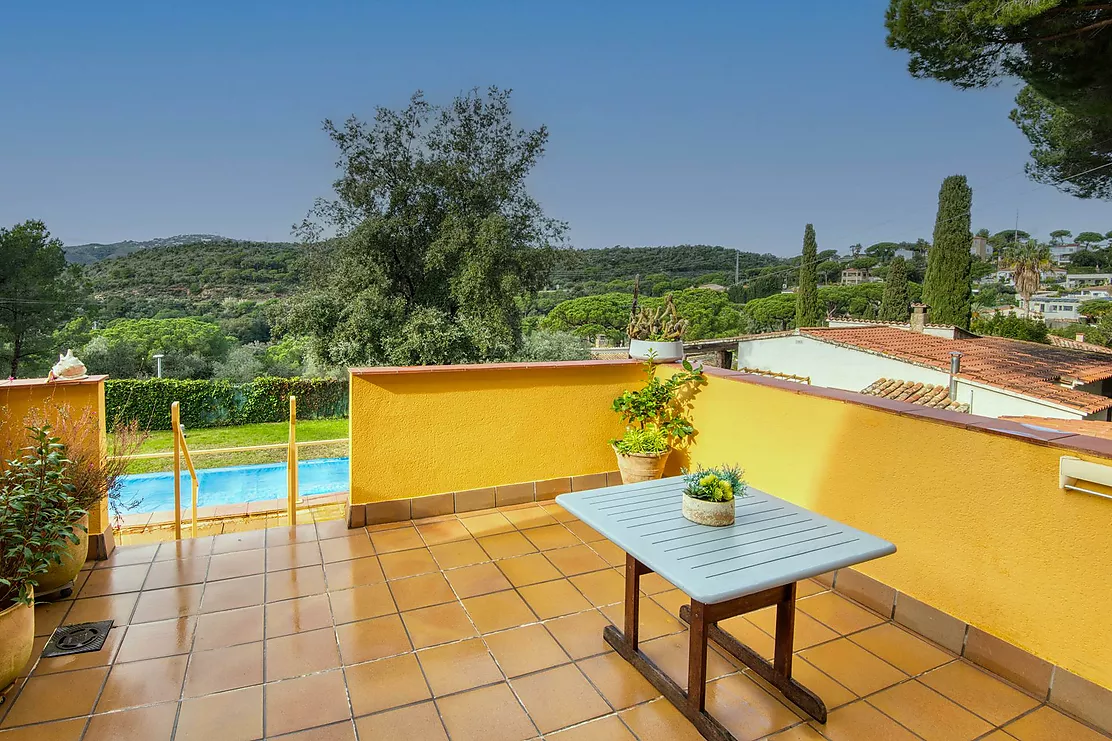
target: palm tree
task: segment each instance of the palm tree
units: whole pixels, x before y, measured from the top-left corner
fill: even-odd
[[[1030,299],[1041,288],[1041,272],[1052,266],[1048,247],[1041,245],[1034,240],[1023,243],[1017,243],[1010,246],[1003,255],[1002,262],[1005,268],[1013,270],[1013,278],[1017,292],[1021,296],[1026,312],[1030,314]]]

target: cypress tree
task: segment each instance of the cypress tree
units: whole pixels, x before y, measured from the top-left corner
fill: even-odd
[[[812,327],[825,325],[825,314],[820,304],[817,283],[817,244],[813,224],[806,224],[801,261],[799,272],[799,284],[796,296],[796,314],[795,323],[797,327]]]
[[[905,322],[909,320],[910,304],[907,276],[907,266],[903,257],[896,257],[890,263],[879,313],[879,319],[885,321]]]
[[[972,191],[963,175],[946,177],[941,186],[933,242],[928,254],[927,268],[923,288],[923,301],[929,305],[929,319],[934,323],[952,324],[965,329],[969,328],[971,313],[971,264],[970,249],[972,234],[970,230]]]

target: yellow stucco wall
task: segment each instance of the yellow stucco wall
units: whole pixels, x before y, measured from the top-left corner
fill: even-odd
[[[72,416],[79,416],[87,409],[93,411],[93,418],[97,425],[90,433],[96,437],[94,442],[102,451],[106,451],[105,400],[103,376],[87,380],[53,383],[44,381],[19,381],[0,384],[0,450],[5,457],[10,457],[26,444],[24,424],[26,419],[34,413],[49,421],[54,418],[59,408],[68,406]],[[89,533],[100,534],[110,527],[107,502],[103,502],[99,511],[90,512]]]
[[[692,418],[699,434],[690,454],[690,464],[738,463],[745,468],[751,485],[896,543],[897,554],[859,566],[861,572],[1105,687],[1112,688],[1112,623],[1105,608],[1112,597],[1112,501],[1058,489],[1058,458],[1076,452],[843,402],[714,376],[696,400]],[[1108,465],[1112,460],[1082,456]]]
[[[352,373],[350,388],[351,503],[358,504],[615,470],[617,464],[606,441],[621,434],[620,418],[610,409],[611,401],[625,389],[637,387],[642,375],[637,363],[600,363],[478,368],[399,373]]]

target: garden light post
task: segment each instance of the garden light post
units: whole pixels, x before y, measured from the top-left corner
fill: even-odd
[[[156,361],[156,376],[161,379],[162,376],[162,359],[165,355],[160,353],[152,356]]]

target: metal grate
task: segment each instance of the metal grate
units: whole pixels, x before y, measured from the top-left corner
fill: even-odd
[[[61,626],[57,628],[41,654],[42,658],[50,658],[99,651],[104,645],[108,634],[113,624],[112,620],[101,621]]]

